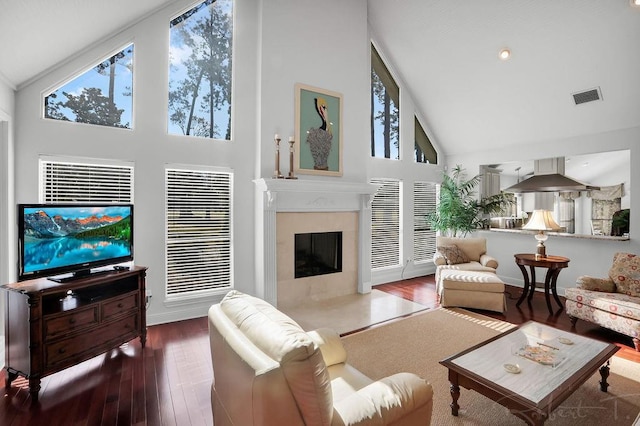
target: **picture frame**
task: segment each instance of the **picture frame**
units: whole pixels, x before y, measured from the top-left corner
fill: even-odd
[[[343,172],[342,165],[343,124],[342,120],[343,94],[306,85],[301,83],[295,83],[295,138],[296,142],[295,169],[298,174],[307,174],[331,176],[342,176]]]

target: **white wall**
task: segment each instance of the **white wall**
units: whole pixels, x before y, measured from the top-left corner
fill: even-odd
[[[370,157],[370,141],[369,120],[367,124],[365,139],[366,157],[368,158],[368,178],[391,178],[400,179],[402,183],[402,191],[401,196],[403,208],[401,222],[401,265],[397,267],[391,267],[371,272],[373,285],[425,275],[435,272],[435,266],[431,260],[424,262],[415,262],[413,254],[413,186],[415,181],[435,182],[439,183],[442,179],[444,159],[441,154],[436,165],[416,163],[414,159],[414,116],[418,118],[437,151],[442,152],[430,132],[427,121],[421,116],[411,95],[407,90],[401,75],[396,71],[392,62],[387,56],[384,45],[378,42],[376,35],[372,32],[370,36],[377,50],[400,89],[400,160]],[[370,107],[368,103],[366,107],[368,121]],[[370,90],[367,86],[367,97]]]
[[[14,186],[13,165],[13,119],[15,104],[14,90],[0,79],[0,284],[9,283],[15,280],[15,221]],[[6,296],[3,292],[0,296],[0,367],[4,366],[5,358],[4,353],[5,312]]]
[[[168,21],[191,5],[188,0],[179,0],[132,27],[64,62],[18,92],[16,100],[16,137],[17,203],[38,201],[38,156],[43,155],[60,155],[133,161],[135,166],[136,242],[135,263],[148,266],[148,286],[154,294],[148,313],[148,324],[164,322],[204,315],[208,307],[223,295],[185,305],[169,306],[164,303],[165,268],[164,249],[164,164],[173,163],[231,167],[235,172],[234,247],[234,276],[235,288],[257,295],[263,278],[260,257],[261,241],[256,226],[261,205],[257,204],[253,180],[259,177],[270,178],[274,168],[273,134],[292,135],[294,128],[294,86],[297,82],[342,93],[344,97],[343,126],[343,178],[300,175],[300,179],[323,179],[329,181],[365,182],[371,177],[398,176],[408,179],[411,172],[397,163],[389,167],[369,158],[370,41],[367,24],[366,1],[325,0],[322,9],[328,13],[317,13],[317,2],[310,0],[276,0],[250,2],[236,1],[232,143],[166,135]],[[130,41],[135,43],[134,130],[113,129],[41,119],[43,93]],[[281,170],[288,173],[288,162],[283,158]],[[412,121],[403,124],[403,128],[414,130]],[[435,172],[431,178],[438,180],[441,173]],[[401,276],[398,268],[394,276]]]
[[[480,165],[522,160],[599,152],[624,149],[630,149],[631,161],[630,189],[631,239],[625,242],[554,236],[550,236],[546,244],[548,254],[565,256],[571,259],[568,268],[560,273],[558,280],[558,293],[563,296],[565,288],[574,286],[577,278],[582,275],[590,275],[598,277],[606,277],[615,252],[625,252],[640,253],[640,230],[633,225],[640,223],[640,192],[633,189],[640,188],[640,169],[632,166],[640,161],[640,127],[633,128],[559,140],[533,142],[527,146],[519,146],[513,149],[507,147],[494,151],[477,151],[473,146],[467,154],[447,157],[448,165],[460,164],[471,173],[479,169]],[[517,253],[532,253],[536,243],[531,235],[508,234],[481,230],[480,235],[488,238],[489,253],[496,257],[500,264],[498,273],[506,283],[523,286],[522,274],[515,264],[513,255]],[[543,271],[539,271],[538,281],[544,281]]]
[[[233,101],[234,114],[233,141],[227,142],[167,135],[167,97],[169,20],[191,6],[193,1],[179,0],[130,28],[66,61],[16,93],[16,203],[38,202],[38,159],[40,155],[58,155],[131,161],[135,163],[135,202],[136,208],[135,263],[148,266],[147,285],[153,295],[148,312],[148,323],[152,324],[206,315],[207,308],[222,295],[179,305],[166,305],[164,299],[165,278],[164,223],[164,168],[166,164],[180,164],[227,167],[233,169],[236,206],[234,210],[234,280],[236,289],[253,293],[254,272],[251,260],[253,233],[253,179],[255,175],[258,148],[257,85],[257,52],[259,45],[257,5],[253,2],[236,1],[236,11]],[[131,41],[135,42],[134,75],[134,114],[133,131],[42,119],[42,98],[45,92]]]
[[[386,61],[401,89],[401,161],[371,159],[369,153],[370,39],[376,40],[367,25],[366,1],[326,0],[319,13],[317,1],[307,0],[236,1],[233,106],[233,142],[224,142],[167,135],[167,45],[170,19],[196,2],[176,0],[173,4],[109,39],[69,59],[20,90],[15,97],[16,199],[10,203],[35,202],[38,197],[38,159],[40,155],[60,155],[133,161],[135,166],[136,240],[136,263],[148,266],[148,286],[154,294],[148,313],[149,324],[202,316],[222,295],[188,304],[167,306],[164,302],[165,269],[164,246],[164,166],[168,163],[229,167],[233,169],[235,178],[234,241],[234,280],[236,289],[257,295],[263,279],[260,254],[262,243],[257,227],[261,209],[252,180],[261,177],[270,178],[273,171],[273,134],[292,135],[294,128],[294,85],[298,82],[342,93],[344,97],[343,128],[343,178],[299,175],[300,178],[365,182],[374,177],[394,177],[403,180],[405,202],[403,256],[404,266],[377,272],[372,277],[374,284],[427,273],[433,268],[430,263],[413,265],[411,240],[412,214],[411,192],[414,180],[440,181],[443,164],[461,164],[470,171],[482,164],[613,149],[632,148],[632,165],[639,157],[637,146],[640,130],[635,129],[566,140],[532,144],[530,148],[506,149],[496,152],[475,152],[442,160],[439,166],[415,164],[412,159],[414,102],[405,90],[401,75]],[[134,129],[129,131],[42,119],[42,96],[48,90],[130,41],[135,42]],[[618,249],[637,250],[637,239],[627,243],[597,242],[587,247],[569,239],[559,242],[553,236],[548,240],[549,252],[567,255],[573,259],[569,270],[561,275],[562,286],[582,273],[603,274],[602,266],[589,260],[605,258],[605,265]],[[502,263],[500,272],[511,281],[522,280],[511,256],[517,251],[531,251],[532,240],[521,236],[489,235],[489,245]],[[632,223],[638,223],[640,196],[632,197]],[[0,102],[12,95],[12,90],[0,86]],[[632,171],[631,183],[640,182],[640,170]],[[380,54],[385,58],[385,45],[377,45]],[[288,163],[283,159],[281,171],[288,172]]]

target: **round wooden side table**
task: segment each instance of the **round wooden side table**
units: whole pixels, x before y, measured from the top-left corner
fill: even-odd
[[[544,285],[546,303],[550,314],[553,314],[550,298],[550,289],[555,300],[562,309],[563,305],[558,296],[556,288],[558,275],[562,269],[567,267],[571,259],[560,256],[548,256],[542,257],[535,254],[514,254],[515,260],[523,275],[525,285],[521,296],[516,304],[518,306],[527,298],[529,304],[531,302],[536,286],[535,267],[547,268]],[[525,266],[529,266],[530,274],[527,273]]]

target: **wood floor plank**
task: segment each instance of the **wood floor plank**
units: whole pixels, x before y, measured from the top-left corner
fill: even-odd
[[[144,401],[145,421],[150,425],[160,425],[160,411],[158,395],[157,376],[153,354],[153,350],[149,348],[150,340],[147,340],[147,348],[145,348],[145,356],[143,356],[144,368]]]
[[[145,388],[145,382],[146,378],[145,369],[146,365],[144,361],[144,358],[141,353],[142,349],[140,346],[140,352],[136,354],[136,358],[132,360],[133,375],[132,378],[132,403],[131,424],[140,424],[146,422]],[[141,358],[142,362],[138,359]]]
[[[101,362],[98,370],[95,370],[101,379],[101,385],[95,387],[95,388],[88,406],[87,419],[86,423],[88,426],[100,424],[104,413],[104,409],[106,401],[108,388],[103,384],[107,382],[110,373],[109,366],[107,362],[107,355],[102,355],[104,356],[97,357]]]

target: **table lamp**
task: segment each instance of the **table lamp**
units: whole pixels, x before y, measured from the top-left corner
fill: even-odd
[[[538,241],[537,248],[536,257],[546,257],[546,248],[544,244],[548,237],[543,231],[558,230],[560,227],[554,220],[550,211],[546,210],[534,210],[531,217],[527,223],[522,229],[529,230],[535,230],[540,231],[535,235],[535,239]]]

